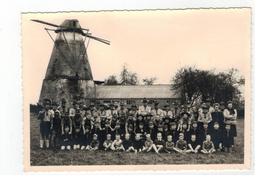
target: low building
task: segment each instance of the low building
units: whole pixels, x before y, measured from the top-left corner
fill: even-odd
[[[157,85],[128,85],[124,86],[114,85],[102,85],[96,86],[96,95],[95,100],[100,102],[102,103],[123,102],[127,104],[129,104],[136,103],[134,104],[139,105],[141,104],[143,99],[145,98],[151,102],[155,101],[159,102],[161,106],[162,106],[167,103],[171,103],[175,102],[179,100],[179,96],[176,94],[174,92],[171,88],[171,84],[159,84]]]

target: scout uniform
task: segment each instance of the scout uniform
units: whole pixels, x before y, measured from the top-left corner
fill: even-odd
[[[40,121],[40,132],[41,136],[40,143],[40,148],[43,148],[44,142],[47,149],[48,147],[49,149],[49,141],[51,129],[51,122],[54,116],[54,111],[50,109],[49,108],[51,101],[47,99],[46,99],[44,103],[45,108],[41,111],[39,113],[38,118]]]

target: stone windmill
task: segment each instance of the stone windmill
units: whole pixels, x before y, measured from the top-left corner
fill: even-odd
[[[45,77],[43,81],[39,102],[46,98],[56,102],[72,102],[81,100],[86,101],[90,100],[95,98],[95,82],[94,82],[87,54],[85,43],[87,38],[87,46],[90,39],[93,39],[109,45],[110,43],[109,41],[93,36],[90,34],[88,29],[81,28],[79,21],[74,19],[70,19],[65,21],[60,25],[58,25],[38,20],[32,20],[32,21],[44,24],[50,26],[55,27],[55,29],[51,29],[45,28],[48,34],[53,41],[54,45],[50,59]],[[55,40],[51,35],[50,30],[57,34]]]

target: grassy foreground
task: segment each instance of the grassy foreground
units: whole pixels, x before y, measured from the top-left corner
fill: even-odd
[[[237,130],[238,136],[235,142],[236,144],[232,154],[222,152],[218,152],[212,155],[196,154],[170,154],[164,153],[160,154],[150,153],[139,153],[139,154],[120,152],[111,152],[99,151],[93,152],[77,150],[67,151],[62,151],[54,152],[51,150],[43,150],[39,149],[39,128],[38,121],[35,114],[31,113],[30,118],[31,116],[30,138],[31,142],[31,151],[30,155],[31,165],[35,166],[54,165],[130,165],[153,164],[239,164],[243,163],[244,159],[244,120],[242,119],[238,120]]]

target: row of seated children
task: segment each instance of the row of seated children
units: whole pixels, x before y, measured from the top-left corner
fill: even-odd
[[[212,153],[216,151],[222,151],[231,152],[233,143],[234,143],[234,138],[230,132],[230,124],[225,125],[225,129],[224,132],[218,132],[219,128],[217,123],[215,123],[214,126],[215,131],[211,131],[210,133],[206,133],[202,140],[200,134],[195,131],[191,131],[190,134],[183,132],[179,132],[179,134],[171,133],[168,134],[164,137],[162,132],[158,131],[155,138],[153,139],[150,133],[143,134],[141,133],[135,133],[134,137],[131,137],[132,134],[126,133],[122,136],[121,134],[117,134],[113,137],[110,133],[106,134],[105,139],[101,140],[100,135],[95,133],[93,134],[87,132],[83,139],[81,141],[73,139],[69,132],[69,128],[65,128],[65,132],[63,136],[61,142],[61,150],[66,150],[77,149],[94,151],[97,150],[114,151],[139,152],[148,152],[153,151],[157,153],[163,152],[172,153],[170,152],[189,153],[191,152],[196,153],[200,152],[205,153]]]

